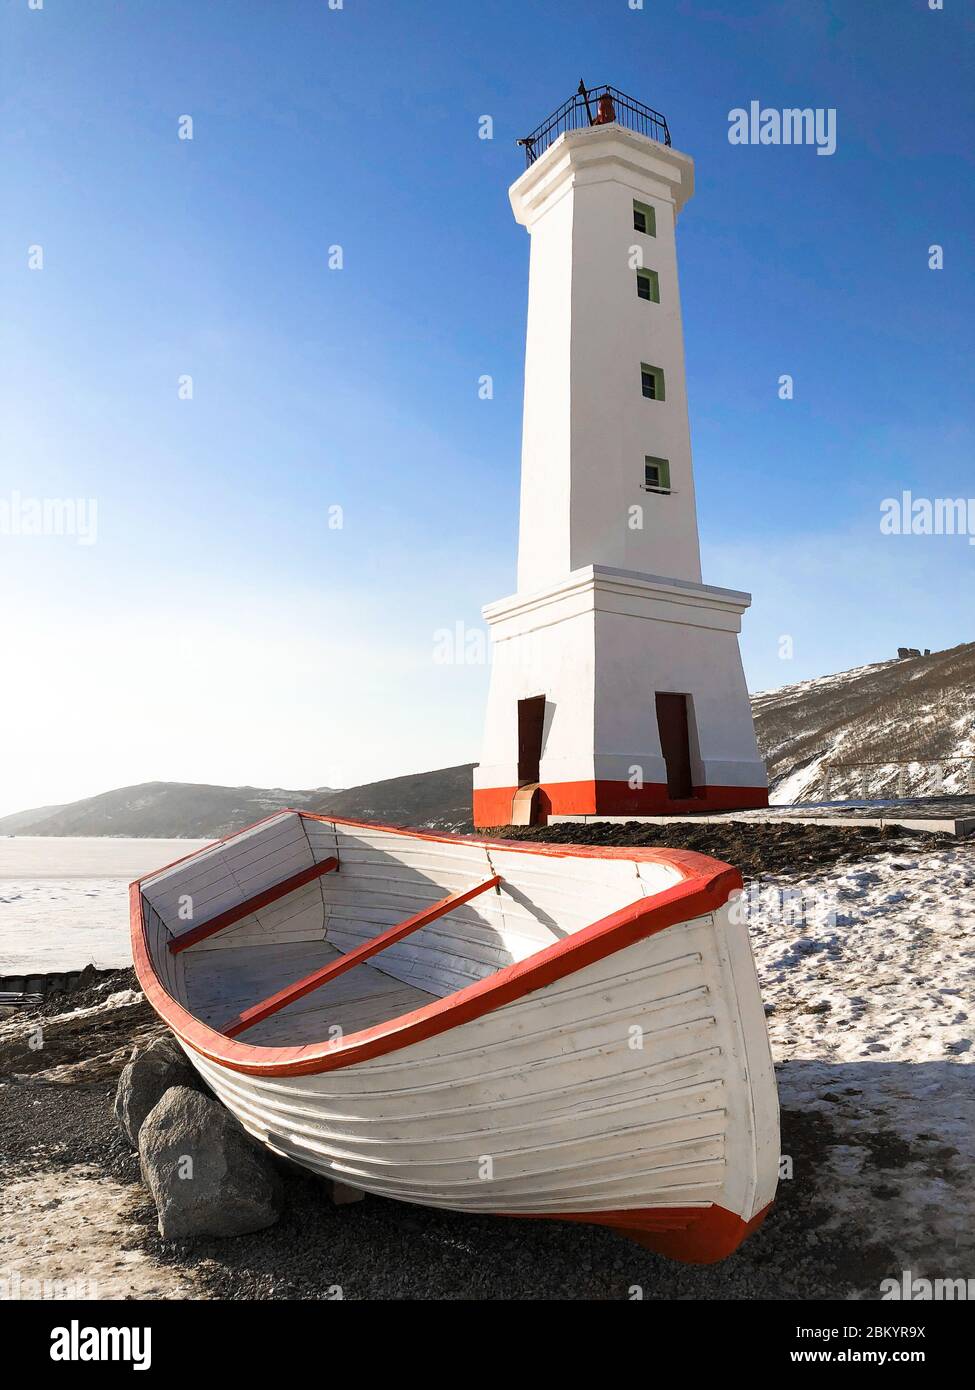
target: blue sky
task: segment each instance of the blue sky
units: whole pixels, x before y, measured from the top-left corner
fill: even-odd
[[[486,0],[479,4],[304,1],[103,0],[7,0],[3,5],[3,440],[0,497],[96,498],[98,540],[0,535],[4,659],[0,813],[155,778],[296,786],[343,785],[477,758],[488,667],[434,661],[438,629],[480,625],[480,605],[513,591],[528,238],[511,216],[506,189],[523,168],[515,143],[585,80],[612,83],[667,114],[675,146],[695,157],[698,187],[678,226],[681,287],[705,580],[753,592],[742,645],[753,690],[892,656],[898,643],[941,648],[972,639],[974,549],[964,537],[880,536],[880,500],[907,488],[927,498],[975,494],[972,409],[973,31],[970,8],[955,0],[932,12],[926,0],[645,0]],[[835,107],[838,149],[729,145],[728,112],[754,99],[769,107]],[[944,245],[944,270],[928,269],[928,245]],[[782,373],[795,377],[795,400],[777,398]],[[494,400],[478,399],[478,377],[494,376]],[[478,139],[478,117],[493,116],[494,140]],[[177,139],[180,116],[193,116],[193,140]],[[28,269],[28,247],[40,245],[44,269]],[[343,247],[343,269],[328,269],[331,245]],[[193,400],[177,395],[183,375],[193,376]]]

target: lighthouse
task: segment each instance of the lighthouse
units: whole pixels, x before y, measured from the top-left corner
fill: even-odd
[[[693,194],[693,160],[672,147],[665,118],[612,88],[586,89],[581,90],[524,142],[529,166],[508,190],[514,215],[531,237],[525,372],[517,591],[483,609],[492,637],[491,676],[481,761],[474,772],[474,821],[477,826],[542,822],[555,815],[652,815],[766,806],[767,774],[757,746],[737,637],[751,595],[702,583],[687,403],[676,249],[676,219]]]

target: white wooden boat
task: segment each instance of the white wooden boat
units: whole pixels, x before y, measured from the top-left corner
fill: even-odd
[[[760,1221],[774,1198],[778,1168],[778,1107],[764,1015],[746,929],[728,915],[728,898],[742,883],[736,870],[691,852],[513,843],[422,833],[285,811],[131,885],[133,954],[143,989],[213,1091],[267,1147],[347,1186],[409,1202],[459,1211],[604,1223],[676,1258],[707,1263],[728,1255]]]

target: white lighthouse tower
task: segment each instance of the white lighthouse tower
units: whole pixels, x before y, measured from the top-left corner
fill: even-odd
[[[767,805],[767,778],[757,747],[737,639],[749,594],[702,584],[689,432],[675,237],[676,217],[693,193],[693,161],[672,148],[664,118],[610,88],[581,92],[526,142],[530,166],[509,190],[514,215],[531,235],[517,592],[483,609],[493,636],[493,660],[482,759],[474,774],[474,822],[480,826],[544,820],[554,814],[655,814]]]

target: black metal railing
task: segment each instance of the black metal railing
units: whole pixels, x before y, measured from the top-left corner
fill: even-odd
[[[666,118],[660,113],[628,96],[612,86],[603,85],[587,88],[581,80],[577,92],[565,102],[534,131],[516,142],[525,148],[527,166],[531,165],[537,157],[565,132],[601,123],[596,119],[600,111],[600,98],[609,98],[616,123],[669,146],[671,138]]]

